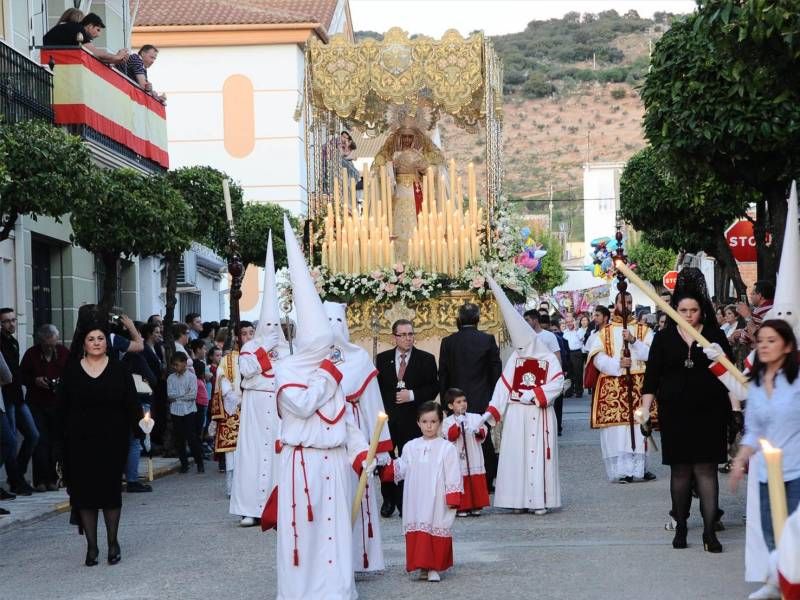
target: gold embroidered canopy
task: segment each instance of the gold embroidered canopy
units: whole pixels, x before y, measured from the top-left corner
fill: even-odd
[[[460,126],[475,130],[484,118],[501,118],[502,72],[491,43],[479,32],[464,38],[455,30],[448,30],[439,41],[423,35],[409,39],[407,32],[393,27],[379,40],[369,38],[354,44],[341,34],[333,36],[328,44],[314,38],[309,45],[309,52],[312,104],[336,114],[340,118],[369,130],[384,129],[387,110],[393,105],[426,106],[436,114],[442,113],[451,114]]]
[[[302,102],[295,115],[304,121],[306,132],[306,160],[308,180],[309,217],[314,220],[332,192],[334,179],[339,177],[340,150],[336,141],[340,130],[354,128],[370,138],[389,129],[392,112],[403,111],[411,117],[424,115],[430,130],[444,114],[450,115],[458,126],[472,133],[481,132],[485,137],[485,160],[487,176],[485,190],[488,216],[492,218],[494,202],[500,194],[502,175],[502,66],[489,39],[479,32],[464,38],[455,30],[449,30],[438,40],[425,36],[410,36],[400,28],[392,28],[379,40],[370,38],[354,43],[343,34],[333,35],[327,44],[314,37],[306,45],[305,82]]]

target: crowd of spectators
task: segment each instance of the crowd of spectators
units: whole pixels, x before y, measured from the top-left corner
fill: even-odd
[[[188,470],[187,455],[191,455],[202,473],[204,460],[211,459],[213,443],[208,437],[209,414],[208,409],[216,373],[227,337],[227,322],[203,322],[198,313],[188,313],[183,322],[172,323],[173,349],[165,348],[162,316],[153,314],[146,322],[135,322],[123,314],[108,319],[108,354],[111,359],[124,364],[136,384],[137,410],[142,418],[148,412],[156,422],[151,437],[151,454],[180,457],[184,471]],[[63,486],[63,459],[66,417],[63,413],[59,392],[60,382],[70,360],[79,361],[83,355],[81,349],[69,349],[60,342],[60,332],[54,324],[44,324],[37,328],[34,343],[21,357],[17,337],[17,317],[13,308],[0,308],[0,466],[5,466],[7,489],[0,487],[0,501],[13,500],[16,496],[57,491]],[[127,493],[152,491],[151,485],[139,479],[139,461],[143,451],[142,436],[134,430],[127,441],[127,460],[120,478],[125,481]],[[98,323],[99,308],[94,304],[81,307],[74,339],[81,335],[81,323]],[[8,514],[8,509],[0,508],[0,515]]]

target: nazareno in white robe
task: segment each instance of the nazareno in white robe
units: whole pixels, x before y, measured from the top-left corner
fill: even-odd
[[[631,449],[630,425],[603,427],[600,432],[601,448],[608,480],[613,482],[625,477],[643,478],[644,474],[647,469],[647,443],[638,426],[634,426],[635,451]],[[623,349],[622,326],[612,323],[607,326],[612,328],[614,356],[610,356],[603,351],[603,343],[600,335],[595,336],[588,360],[593,360],[595,368],[603,374],[617,377],[622,376],[624,372],[620,365]],[[632,372],[642,372],[644,368],[643,363],[647,361],[652,340],[652,332],[648,332],[645,341],[637,340],[629,346],[634,364]],[[636,324],[629,324],[629,331],[636,336]]]
[[[359,348],[360,352],[345,352],[343,361],[335,365],[343,374],[341,385],[348,404],[347,417],[361,432],[366,443],[370,442],[377,419],[378,413],[384,409],[376,376],[377,372],[374,367],[367,352]],[[380,483],[377,477],[370,476],[362,499],[360,512],[356,520],[353,532],[354,541],[353,554],[354,567],[356,572],[379,571],[385,569],[378,502]],[[384,464],[389,462],[389,455],[393,447],[389,432],[388,425],[384,423],[381,433],[377,450],[379,463]],[[353,489],[357,487],[359,476],[353,471],[351,476]]]
[[[555,354],[548,351],[536,350],[523,357],[515,350],[506,362],[503,373],[497,383],[487,411],[490,415],[489,424],[494,425],[504,419],[493,503],[495,507],[535,510],[562,506],[558,463],[557,422],[553,403],[562,390],[564,376]],[[512,399],[514,376],[517,358],[527,358],[546,361],[548,366],[545,384],[533,389],[533,398],[523,393],[520,399]]]
[[[288,348],[281,344],[270,350],[254,340],[245,345],[239,355],[239,367],[242,379],[241,386],[243,390],[241,402],[238,439],[234,455],[235,468],[233,475],[229,512],[238,516],[259,518],[269,497],[273,491],[277,457],[276,444],[280,434],[280,423],[276,403],[276,385],[273,365],[284,355],[288,354]]]
[[[281,418],[281,446],[278,475],[277,508],[277,600],[352,600],[357,598],[354,579],[353,552],[353,529],[351,525],[351,505],[354,492],[350,471],[360,469],[368,451],[363,434],[345,416],[347,408],[344,394],[339,385],[341,374],[329,360],[324,360],[318,368],[301,379],[292,374],[285,377],[278,371],[278,406]]]
[[[405,444],[401,455],[384,472],[383,478],[392,477],[396,483],[404,479],[403,498],[403,526],[406,542],[406,570],[410,572],[417,569],[443,571],[453,565],[452,535],[451,531],[463,490],[458,454],[454,445],[440,437],[428,440],[420,436]]]

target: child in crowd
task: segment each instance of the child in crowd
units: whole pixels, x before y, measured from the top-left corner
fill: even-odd
[[[457,446],[464,489],[456,516],[465,517],[469,515],[480,516],[482,508],[491,505],[486,480],[483,454],[481,446],[488,432],[482,421],[482,415],[467,412],[467,400],[464,392],[457,388],[450,388],[445,392],[443,400],[447,407],[449,416],[444,419],[442,427],[442,436]]]
[[[439,435],[444,413],[436,401],[429,401],[422,404],[418,411],[418,424],[423,436],[412,440],[405,445],[401,456],[384,468],[381,476],[383,480],[405,481],[403,496],[403,525],[406,541],[406,569],[409,573],[419,568],[419,578],[434,582],[440,581],[440,573],[453,565],[451,528],[455,519],[456,508],[460,503],[463,490],[458,455],[455,445],[448,442]]]
[[[186,450],[187,442],[196,465],[198,473],[204,473],[203,457],[198,437],[196,421],[197,411],[196,403],[198,390],[198,380],[194,373],[189,373],[187,364],[188,356],[182,352],[174,352],[171,361],[172,372],[167,379],[167,394],[170,405],[170,413],[174,428],[176,447],[181,464],[180,473],[186,473],[189,469],[189,465]]]
[[[189,342],[189,349],[192,354],[194,371],[198,381],[198,386],[196,399],[197,409],[196,425],[199,439],[203,440],[203,432],[206,426],[209,402],[209,394],[206,385],[206,381],[210,379],[210,371],[206,364],[206,351],[205,340],[201,339],[196,339]]]

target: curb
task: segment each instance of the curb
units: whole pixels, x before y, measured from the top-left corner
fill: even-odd
[[[64,513],[70,511],[70,505],[69,500],[55,504],[51,508],[27,518],[18,520],[8,525],[0,527],[0,536],[8,532],[13,531],[23,526],[26,526],[40,521],[55,515]],[[154,468],[153,477],[153,481],[178,472],[180,464]],[[123,487],[123,493],[126,493]]]

